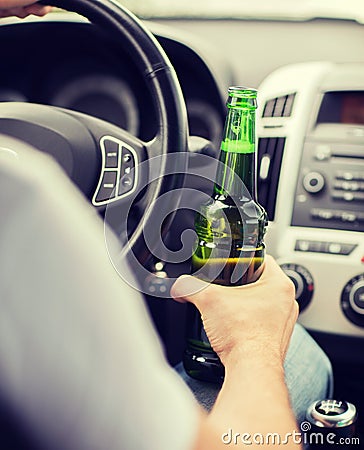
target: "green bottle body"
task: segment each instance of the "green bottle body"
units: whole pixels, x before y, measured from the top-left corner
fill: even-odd
[[[264,237],[267,220],[266,211],[256,202],[256,178],[255,127],[256,91],[237,88],[230,88],[228,102],[229,113],[226,120],[224,136],[213,194],[209,201],[202,205],[195,218],[195,229],[197,236],[196,248],[192,258],[192,274],[206,281],[227,286],[237,286],[251,283],[257,280],[262,273],[265,253]],[[218,356],[213,350],[205,333],[199,311],[192,305],[188,303],[187,322],[187,343],[183,361],[186,372],[191,376],[201,380],[219,383],[224,379],[224,368]],[[240,101],[239,95],[247,93],[253,97],[247,99],[247,103],[242,102],[243,107],[235,108],[235,103]]]

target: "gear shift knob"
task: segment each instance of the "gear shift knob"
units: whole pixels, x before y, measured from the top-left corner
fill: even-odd
[[[310,435],[310,448],[327,448],[329,444],[340,444],[341,449],[351,448],[350,444],[355,442],[351,438],[355,437],[355,425],[357,418],[357,411],[355,406],[350,402],[328,399],[317,401],[310,405],[306,413],[306,419],[311,424]]]

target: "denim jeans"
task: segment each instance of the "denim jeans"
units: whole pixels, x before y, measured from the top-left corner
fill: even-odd
[[[291,402],[298,424],[305,420],[305,414],[308,407],[314,401],[331,397],[333,393],[333,380],[331,364],[328,358],[322,350],[301,325],[296,324],[291,340],[284,364],[286,383],[290,394]],[[200,381],[189,377],[185,372],[181,362],[176,369],[192,391],[199,402],[205,409],[210,410],[215,402],[220,386],[212,383]]]

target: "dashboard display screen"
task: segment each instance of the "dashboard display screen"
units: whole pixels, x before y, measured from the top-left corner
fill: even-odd
[[[338,123],[349,124],[364,125],[364,91],[341,91],[339,92],[329,92],[324,95],[318,116],[317,123]]]

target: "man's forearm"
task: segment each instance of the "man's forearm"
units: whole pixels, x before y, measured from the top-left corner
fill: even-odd
[[[277,433],[276,438],[283,441],[288,438],[288,442],[284,448],[300,448],[296,441],[296,446],[289,433],[297,432],[297,425],[290,404],[288,392],[285,383],[283,369],[279,363],[275,364],[271,361],[267,362],[252,358],[238,363],[233,367],[226,370],[225,381],[209,419],[214,422],[215,426],[220,426],[222,436],[230,430],[241,436],[236,438],[241,443],[245,432],[248,441],[248,435],[252,437],[256,435],[264,440],[268,433]],[[256,446],[261,449],[266,447],[260,444]],[[255,448],[253,440],[249,439],[252,443],[251,448]]]
[[[272,358],[263,360],[253,356],[237,362],[226,369],[225,380],[213,409],[206,419],[211,434],[200,441],[197,450],[211,449],[209,450],[233,448],[249,448],[254,449],[277,448],[278,443],[288,449],[301,449],[300,437],[294,415],[290,406],[289,395],[285,384],[283,368],[280,362],[275,363]],[[208,439],[210,448],[205,445]]]

